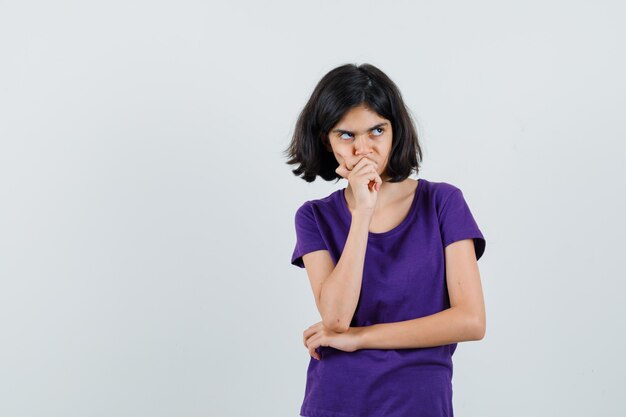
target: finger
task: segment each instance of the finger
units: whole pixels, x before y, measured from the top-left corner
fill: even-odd
[[[361,157],[353,166],[349,167],[347,166],[347,162],[344,161],[344,163],[346,167],[349,171],[353,171],[358,164],[364,159],[365,159],[365,157]]]
[[[320,359],[320,355],[317,352],[317,348],[320,347],[314,344],[313,345],[307,346],[307,348],[309,355],[319,360]]]
[[[315,337],[311,337],[307,342],[307,345],[310,356],[314,357],[315,359],[320,360],[321,356],[317,353],[316,349],[321,345],[320,340],[321,342],[321,338],[318,336],[313,336]]]
[[[364,176],[373,181],[374,180],[382,182],[382,180],[378,172],[377,167],[377,166],[372,165],[368,165],[368,166],[364,168],[361,170]]]
[[[308,327],[303,333],[303,342],[305,346],[306,347],[307,347],[308,339],[316,335],[324,326],[323,321],[320,321]]]
[[[346,167],[344,161],[342,161],[336,169],[335,172],[342,177],[347,179],[350,173],[350,172]]]
[[[365,181],[366,179],[367,181],[367,185],[369,186],[373,186],[372,181],[374,181],[379,175],[377,171],[377,167],[373,165],[367,165],[359,170],[359,172],[355,175],[363,176]]]
[[[303,333],[303,342],[305,347],[307,347],[307,341],[311,335],[315,333],[315,330],[312,330],[311,327],[308,327]]]
[[[307,348],[309,355],[319,360],[319,355],[316,351],[317,347],[314,343],[310,343],[309,341],[309,344],[305,346]]]
[[[378,168],[378,164],[374,161],[373,161],[366,157],[364,157],[355,165],[351,172],[354,174],[358,175],[363,172],[366,172],[363,170],[370,166],[374,168],[376,172]]]
[[[375,163],[374,159],[373,161],[369,156],[361,156],[357,162],[355,164],[352,169],[361,163],[365,163],[365,164],[370,162]]]

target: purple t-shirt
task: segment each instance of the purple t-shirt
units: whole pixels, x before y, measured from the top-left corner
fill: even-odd
[[[369,232],[360,295],[356,310],[351,322],[351,327],[402,321],[434,314],[450,307],[445,275],[444,247],[455,241],[473,237],[477,260],[483,255],[486,242],[473,217],[460,189],[448,183],[428,181],[420,177],[409,212],[398,226],[386,232],[378,233]],[[321,346],[317,350],[322,359],[318,361],[311,357],[308,365],[305,394],[299,414],[309,417],[453,417],[452,400],[452,356],[458,344],[454,343],[435,347],[404,349],[363,349],[352,352]],[[336,266],[345,245],[351,222],[351,215],[344,194],[345,187],[323,198],[307,201],[300,206],[295,215],[296,243],[291,263],[303,269],[302,255],[318,250],[327,249]]]

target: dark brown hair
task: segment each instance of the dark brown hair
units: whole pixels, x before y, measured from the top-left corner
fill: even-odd
[[[418,174],[422,158],[422,152],[415,127],[398,88],[390,78],[375,66],[366,63],[358,66],[354,64],[346,64],[335,68],[329,72],[320,80],[298,118],[293,136],[288,148],[284,151],[289,159],[286,164],[301,164],[291,172],[309,182],[313,182],[319,174],[326,181],[343,179],[335,171],[339,164],[330,148],[328,136],[330,129],[337,124],[348,111],[357,106],[365,106],[392,123],[392,146],[386,171],[390,182],[399,182],[409,177],[414,170]]]

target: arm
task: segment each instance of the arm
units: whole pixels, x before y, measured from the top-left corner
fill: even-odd
[[[365,255],[368,239],[368,233],[371,215],[354,212],[349,232],[344,249],[335,269],[323,284],[321,292],[321,303],[326,312],[331,312],[329,321],[324,324],[338,333],[347,331],[357,306],[361,289]]]
[[[466,239],[449,244],[445,249],[446,265],[446,277],[451,307],[440,312],[427,316],[399,322],[389,323],[382,323],[369,326],[350,328],[359,340],[358,345],[360,349],[396,349],[430,347],[465,341],[480,340],[484,337],[486,325],[484,304],[479,272],[472,239]]]
[[[365,255],[368,238],[368,233],[371,216],[368,212],[360,212],[354,211],[349,232],[341,257],[334,268],[324,265],[332,263],[327,251],[313,252],[303,256],[303,261],[311,279],[313,290],[316,294],[316,303],[325,327],[340,333],[347,331],[357,306],[360,294]],[[332,268],[329,274],[325,272]]]

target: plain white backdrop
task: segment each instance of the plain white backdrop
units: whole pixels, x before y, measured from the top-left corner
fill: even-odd
[[[309,355],[302,342],[302,331],[319,319],[305,271],[289,264],[295,242],[294,213],[303,201],[324,196],[347,183],[306,182],[294,176],[283,155],[299,113],[319,79],[332,68],[347,63],[378,65],[397,84],[415,119],[425,156],[419,178],[448,182],[461,188],[488,243],[479,264],[487,310],[487,334],[480,342],[460,343],[454,355],[454,407],[456,416],[624,416],[626,407],[620,398],[626,386],[624,354],[624,214],[626,74],[624,5],[617,1],[434,2],[430,1],[214,2],[210,1],[119,1],[0,1],[0,415],[9,417],[160,416],[298,416],[304,390]]]

